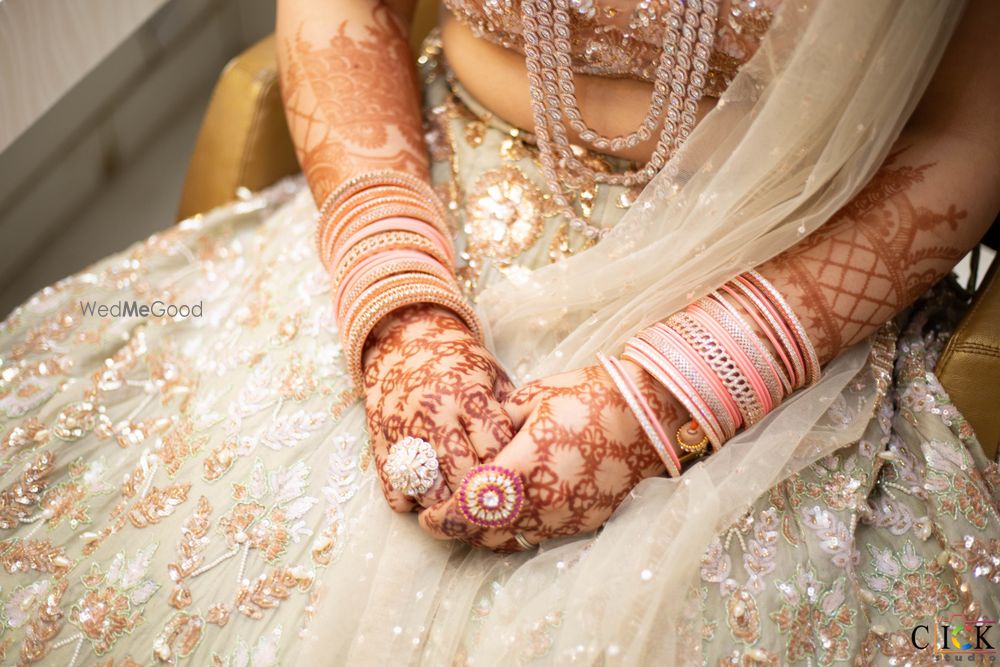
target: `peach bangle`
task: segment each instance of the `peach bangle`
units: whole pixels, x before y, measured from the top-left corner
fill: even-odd
[[[398,186],[427,196],[428,202],[435,204],[441,211],[443,217],[445,213],[443,205],[430,184],[425,180],[406,172],[390,169],[385,169],[360,174],[345,181],[337,188],[328,195],[318,210],[321,219],[328,215],[344,202],[353,196],[367,189],[382,186]]]
[[[337,267],[350,249],[366,239],[381,233],[394,232],[408,232],[418,235],[423,235],[436,244],[443,255],[451,259],[451,244],[436,231],[433,227],[422,221],[401,217],[394,217],[384,219],[367,225],[346,240],[334,257],[333,265]]]
[[[445,238],[450,239],[452,234],[445,221],[430,213],[426,207],[411,200],[402,200],[398,199],[388,200],[372,200],[368,205],[357,209],[353,209],[329,226],[329,230],[323,238],[320,249],[321,257],[327,258],[335,255],[342,244],[342,238],[350,236],[372,223],[391,217],[405,217],[422,221],[434,228]],[[453,249],[449,249],[449,254],[453,255]],[[446,245],[451,246],[450,240]]]
[[[651,328],[641,332],[632,342],[636,344],[642,342],[648,344],[651,357],[685,391],[685,395],[699,407],[698,413],[701,417],[700,421],[717,434],[712,443],[720,445],[737,431],[739,416],[734,406],[728,406],[724,388],[710,369],[700,368],[699,360],[687,358],[679,352],[672,332]]]
[[[801,387],[805,380],[806,375],[804,360],[793,341],[794,337],[780,316],[755,287],[741,276],[737,276],[730,284],[738,288],[746,298],[750,300],[758,313],[768,322],[769,327],[780,341],[790,363],[789,370],[792,380],[793,390]]]
[[[727,439],[731,438],[739,427],[742,417],[739,407],[723,381],[702,355],[695,352],[687,338],[674,326],[670,326],[671,320],[681,315],[683,311],[669,318],[666,324],[657,322],[652,328],[652,333],[663,337],[668,348],[664,348],[664,352],[671,352],[691,366],[697,377],[708,384],[729,418],[726,429]],[[686,374],[690,382],[694,382],[695,378]],[[677,367],[677,362],[668,357],[669,361]]]
[[[697,302],[687,307],[687,312],[719,345],[749,384],[761,409],[761,417],[772,409],[771,395],[766,386],[763,379],[745,351],[714,318]],[[751,425],[747,420],[746,425]]]
[[[349,201],[368,190],[384,188],[395,188],[413,193],[418,199],[425,200],[425,204],[435,211],[441,219],[447,219],[446,209],[431,185],[426,181],[409,173],[390,169],[364,173],[347,180],[329,194],[318,208],[317,217],[317,247],[321,246],[321,236],[328,226],[328,219],[338,220],[343,208],[349,208]]]
[[[482,330],[475,312],[453,284],[445,284],[428,276],[413,276],[409,274],[402,274],[387,279],[369,289],[369,294],[362,296],[363,305],[355,308],[349,313],[349,329],[341,330],[343,345],[347,358],[348,371],[356,387],[363,386],[362,351],[369,334],[379,321],[395,309],[418,303],[429,303],[439,305],[452,311],[464,321],[474,336],[482,341]]]
[[[343,321],[346,307],[357,299],[371,286],[386,278],[400,273],[425,274],[438,278],[445,283],[452,281],[453,275],[444,267],[434,260],[428,257],[417,259],[395,259],[390,257],[358,275],[350,285],[346,285],[337,308],[338,322]]]
[[[396,231],[382,233],[368,238],[351,248],[347,253],[342,263],[338,265],[337,270],[333,277],[333,283],[338,286],[343,279],[357,263],[369,256],[377,254],[393,249],[406,249],[420,251],[432,257],[445,266],[451,266],[448,257],[443,254],[438,245],[425,236],[408,232],[401,232]]]
[[[376,186],[363,191],[342,202],[336,210],[317,214],[317,239],[322,241],[346,214],[370,207],[374,204],[383,201],[403,201],[428,208],[426,204],[411,190],[395,186]]]
[[[599,352],[596,356],[617,387],[620,393],[639,423],[650,442],[672,477],[679,477],[681,470],[681,463],[672,447],[655,414],[635,384],[621,366],[619,361],[614,358],[610,358]]]
[[[683,375],[671,368],[648,342],[634,337],[627,343],[622,357],[640,365],[673,394],[676,399],[681,402],[691,415],[697,415],[715,451],[720,449],[725,439],[724,434],[714,416],[705,404],[701,402],[699,395],[690,388],[684,389]]]
[[[733,318],[740,323],[746,334],[757,347],[766,360],[768,366],[780,385],[783,395],[791,394],[792,388],[792,383],[787,371],[789,367],[786,357],[784,362],[779,362],[757,332],[744,316],[746,311],[760,328],[764,335],[770,342],[773,349],[780,355],[785,355],[780,344],[771,329],[753,309],[747,310],[747,304],[739,297],[732,294],[724,295],[720,290],[711,294],[712,298],[728,311]],[[743,311],[729,301],[731,299],[737,300]],[[726,290],[731,289],[723,285]],[[780,402],[779,398],[776,403]]]
[[[381,220],[393,217],[405,217],[423,222],[430,227],[435,228],[434,223],[430,221],[431,217],[426,215],[426,211],[415,206],[396,203],[394,204],[381,204],[366,211],[355,218],[349,217],[344,221],[323,241],[324,245],[320,248],[321,258],[327,267],[337,266],[333,259],[343,247],[342,237],[352,235]],[[454,250],[450,241],[446,241],[445,245],[450,261],[453,261]],[[445,234],[440,235],[445,238],[450,238]]]
[[[790,306],[778,290],[766,279],[756,271],[751,269],[745,273],[766,295],[783,316],[783,321],[788,325],[797,341],[798,347],[804,358],[808,373],[808,385],[813,385],[820,380],[821,372],[821,367],[814,347],[801,323]]]
[[[682,348],[682,352],[688,355],[695,354],[701,357],[721,381],[732,400],[737,406],[744,426],[756,423],[763,415],[763,406],[752,385],[731,353],[715,335],[704,327],[702,322],[693,314],[686,310],[677,313],[668,320],[676,331],[682,335],[688,343],[688,347]]]
[[[342,309],[343,297],[369,270],[374,270],[378,267],[388,262],[404,262],[421,261],[434,264],[439,267],[450,276],[454,277],[449,268],[441,265],[433,258],[418,251],[402,249],[395,249],[366,257],[354,266],[337,286],[335,292],[335,312],[339,313]]]
[[[771,343],[782,363],[784,374],[788,381],[786,392],[790,394],[797,387],[797,379],[794,365],[788,349],[791,344],[790,340],[784,339],[778,328],[770,323],[755,304],[750,302],[749,297],[727,283],[721,288],[728,296],[736,301],[743,310],[749,314]]]
[[[768,351],[761,337],[755,334],[752,328],[716,291],[697,303],[725,332],[734,345],[746,356],[766,390],[767,411],[774,409],[781,401],[785,395],[777,362]]]

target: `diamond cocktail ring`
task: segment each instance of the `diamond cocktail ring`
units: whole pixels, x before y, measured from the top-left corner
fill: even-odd
[[[473,468],[466,474],[458,489],[458,505],[462,513],[469,522],[480,527],[493,528],[502,528],[514,522],[520,513],[524,499],[523,483],[519,474],[500,466],[492,465],[481,465]]]
[[[406,496],[415,497],[425,493],[432,487],[439,473],[439,463],[433,446],[423,439],[408,436],[401,439],[391,446],[384,467],[385,473],[392,487]]]

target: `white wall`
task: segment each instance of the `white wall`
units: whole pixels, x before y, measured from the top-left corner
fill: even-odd
[[[7,147],[87,73],[139,27],[165,0],[3,0],[0,4],[0,132],[0,152]]]
[[[60,272],[36,270],[42,255],[65,237],[78,234],[88,211],[107,191],[121,186],[159,137],[165,136],[183,117],[185,125],[204,108],[213,85],[227,61],[273,29],[275,0],[0,0],[0,125],[8,137],[16,124],[7,120],[8,106],[25,119],[83,68],[73,63],[75,52],[85,62],[99,50],[96,40],[82,33],[103,31],[107,45],[112,26],[122,26],[135,19],[140,22],[89,69],[0,153],[0,316],[39,288],[172,223],[181,181],[190,151],[191,132],[174,134],[186,143],[174,152],[179,158],[151,173],[143,187],[165,189],[158,201],[173,202],[171,209],[117,208],[117,228],[133,232],[98,239],[72,256]],[[70,29],[68,35],[48,38],[62,54],[36,63],[28,54],[50,30],[44,26],[55,6],[89,8],[90,12],[66,12],[73,30],[56,17],[51,34]],[[137,6],[163,5],[142,22]],[[107,10],[120,2],[132,8],[122,10],[123,17],[108,16]],[[19,88],[17,96],[8,94],[11,84]],[[11,97],[31,98],[32,102],[11,101]]]

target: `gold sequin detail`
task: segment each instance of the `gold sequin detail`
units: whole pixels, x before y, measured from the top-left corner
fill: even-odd
[[[509,261],[529,247],[537,240],[542,231],[541,202],[542,195],[538,187],[515,165],[505,164],[498,168],[483,172],[466,194],[466,228],[469,248],[501,261]]]

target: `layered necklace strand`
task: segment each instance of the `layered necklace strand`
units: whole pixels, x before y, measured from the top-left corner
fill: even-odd
[[[579,216],[567,197],[562,181],[567,180],[574,186],[595,182],[628,187],[648,182],[689,135],[696,122],[697,109],[707,77],[709,60],[713,44],[718,6],[714,0],[657,0],[665,6],[662,52],[656,69],[651,103],[638,128],[628,134],[612,137],[601,135],[585,123],[578,105],[572,68],[570,21],[570,0],[521,0],[522,28],[536,140],[543,174],[554,201],[563,211],[572,229],[592,240],[609,231],[592,225]],[[577,133],[580,141],[599,151],[629,149],[650,138],[664,115],[664,104],[667,114],[650,160],[642,168],[622,173],[608,173],[595,170],[578,159],[567,137],[567,126]]]

